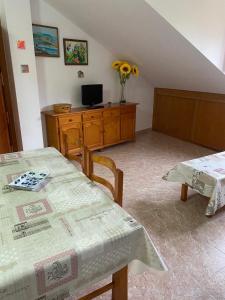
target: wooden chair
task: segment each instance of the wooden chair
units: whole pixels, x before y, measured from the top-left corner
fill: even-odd
[[[114,161],[110,158],[104,156],[98,155],[90,151],[84,145],[83,157],[85,173],[90,179],[103,185],[110,190],[113,196],[115,202],[122,206],[123,188],[123,173],[120,169],[116,168]],[[112,300],[128,300],[128,267],[126,266],[120,270],[112,275],[112,282],[104,286],[81,298],[78,300],[90,300],[112,289]],[[101,165],[111,170],[114,175],[115,183],[114,181],[114,186],[108,181],[102,177],[94,174],[94,163]]]
[[[84,296],[77,300],[89,300],[93,299],[110,290],[112,290],[112,300],[127,300],[128,298],[128,267],[126,266],[120,270],[112,275],[112,282],[94,291],[89,294]]]
[[[103,185],[109,189],[113,196],[115,202],[122,206],[123,188],[123,172],[117,168],[113,160],[107,157],[97,155],[92,152],[86,147],[82,145],[82,139],[75,136],[74,135],[72,139],[77,146],[81,148],[81,157],[78,156],[69,152],[69,146],[71,142],[71,136],[75,133],[70,129],[64,133],[64,137],[65,153],[67,158],[78,161],[81,165],[84,173],[92,180],[97,182]],[[112,300],[128,300],[128,267],[126,266],[120,270],[112,275],[112,282],[80,298],[79,300],[89,300],[93,299],[110,290],[112,290]],[[114,187],[110,182],[103,178],[94,174],[94,163],[99,164],[111,170],[114,175]]]
[[[119,169],[116,166],[114,162],[111,158],[99,155],[96,154],[90,151],[85,147],[84,148],[84,158],[86,175],[93,181],[97,182],[103,185],[107,188],[109,189],[113,196],[114,201],[120,205],[121,207],[122,205],[123,189],[123,172]],[[108,181],[102,177],[99,176],[94,174],[94,163],[101,165],[109,169],[113,173],[114,177],[114,186]]]
[[[83,143],[82,136],[77,128],[69,128],[63,132],[63,137],[64,153],[65,157],[71,160],[77,161],[81,166],[83,171],[84,171],[83,152]],[[70,151],[70,148],[74,149],[75,147],[81,153],[75,153]]]
[[[82,137],[77,135],[77,128],[71,128],[63,132],[65,155],[68,159],[76,161],[81,164],[83,172],[93,181],[95,181],[103,185],[110,190],[113,196],[114,201],[122,207],[123,185],[123,173],[120,169],[116,168],[116,166],[114,162],[111,158],[94,154],[87,147],[83,145]],[[114,186],[108,181],[102,177],[94,174],[94,163],[101,165],[111,170],[114,176]],[[76,148],[80,150],[81,155],[79,155],[70,151],[70,147],[73,148],[76,144]]]

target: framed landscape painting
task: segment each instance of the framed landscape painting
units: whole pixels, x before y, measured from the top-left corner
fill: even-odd
[[[59,57],[59,43],[58,32],[58,28],[54,27],[35,24],[32,24],[33,34],[34,43],[35,55],[38,56],[55,57]]]
[[[63,39],[64,51],[64,55],[65,65],[88,65],[88,43],[86,40],[68,39]]]

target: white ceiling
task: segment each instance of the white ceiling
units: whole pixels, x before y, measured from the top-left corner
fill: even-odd
[[[162,87],[213,92],[225,93],[225,75],[218,69],[189,42],[179,33],[163,18],[144,0],[44,0],[70,20],[96,39],[120,59],[127,59],[137,63],[145,76],[151,83],[154,87]]]

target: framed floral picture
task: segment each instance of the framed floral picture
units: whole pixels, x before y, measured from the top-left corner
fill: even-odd
[[[33,34],[34,43],[35,55],[38,56],[55,57],[59,57],[59,43],[58,32],[58,28],[49,26],[34,24],[32,24]]]
[[[88,42],[85,40],[69,39],[65,39],[64,37],[63,41],[64,49],[64,57],[65,65],[88,65]]]

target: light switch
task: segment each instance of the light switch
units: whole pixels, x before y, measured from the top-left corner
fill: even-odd
[[[29,73],[29,65],[25,64],[21,65],[21,73]]]

